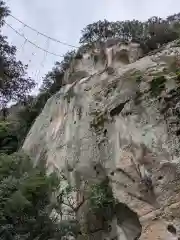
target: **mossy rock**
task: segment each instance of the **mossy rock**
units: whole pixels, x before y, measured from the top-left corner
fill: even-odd
[[[100,115],[93,119],[94,120],[90,123],[90,127],[96,129],[94,130],[99,130],[103,128],[104,126],[105,121],[107,121],[107,118],[102,114]]]
[[[139,85],[141,83],[143,79],[142,75],[138,74],[140,75],[135,76],[136,81]]]
[[[179,85],[180,82],[180,70],[176,72],[176,81]]]
[[[97,132],[98,132],[104,128],[105,121],[106,123],[108,120],[107,112],[106,111],[102,112],[99,110],[94,110],[96,111],[92,111],[90,115],[93,116],[93,119],[90,124],[90,128],[94,129],[96,133]]]
[[[179,47],[180,45],[180,39],[178,39],[173,46],[174,47]]]
[[[128,70],[125,74],[124,72],[123,78],[126,79],[130,80],[131,81],[137,81],[135,82],[140,83],[143,79],[143,73],[140,71],[136,69],[132,69]]]
[[[165,88],[166,79],[165,76],[161,75],[161,76],[154,77],[151,82],[150,85],[150,93],[152,97],[158,97]]]

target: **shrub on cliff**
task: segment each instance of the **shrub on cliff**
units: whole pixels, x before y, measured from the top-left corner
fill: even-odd
[[[113,195],[112,190],[109,185],[109,180],[108,178],[103,181],[103,182],[99,184],[95,184],[91,186],[89,200],[92,211],[97,215],[105,220],[109,220],[113,217],[115,208],[116,202]]]

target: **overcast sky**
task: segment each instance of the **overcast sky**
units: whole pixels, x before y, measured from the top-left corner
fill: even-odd
[[[5,0],[11,11],[12,15],[13,15],[27,24],[52,37],[73,45],[78,45],[81,30],[88,24],[101,19],[114,20],[129,20],[134,19],[145,20],[150,17],[156,15],[156,16],[165,17],[180,11],[180,0],[101,0],[41,0]],[[55,61],[60,61],[61,58],[46,54],[42,51],[34,47],[19,36],[8,27],[4,27],[3,34],[8,36],[9,42],[16,46],[18,50],[17,55],[23,62],[29,65],[29,75],[35,78],[39,86],[43,76],[47,71],[51,69]],[[39,35],[16,21],[9,16],[6,21],[21,33],[23,33],[27,38],[43,48],[60,55],[63,55],[66,51],[71,49],[68,47],[51,41]]]

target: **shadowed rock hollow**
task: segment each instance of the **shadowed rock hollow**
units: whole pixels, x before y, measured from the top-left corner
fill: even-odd
[[[117,202],[116,210],[111,219],[106,223],[110,225],[108,229],[101,226],[99,231],[91,234],[88,239],[119,239],[128,240],[139,239],[143,240],[162,239],[180,239],[180,150],[179,141],[180,129],[179,122],[180,112],[179,108],[180,100],[179,56],[180,48],[177,42],[171,43],[155,53],[144,57],[139,44],[124,45],[116,41],[100,47],[96,47],[83,53],[79,59],[74,59],[64,81],[67,83],[61,90],[48,100],[42,112],[36,120],[25,141],[23,148],[36,162],[42,159],[47,160],[47,164],[50,170],[56,168],[65,175],[69,182],[80,189],[84,180],[88,181],[89,185],[102,181],[108,177],[110,187]],[[83,213],[88,213],[86,204],[79,209],[77,217]],[[87,220],[87,224],[91,224],[91,220]],[[80,235],[79,239],[84,239]]]

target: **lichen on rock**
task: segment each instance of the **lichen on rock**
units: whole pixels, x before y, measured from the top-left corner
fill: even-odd
[[[179,100],[180,93],[178,63],[170,60],[179,61],[180,48],[169,45],[151,55],[142,57],[139,46],[126,46],[117,43],[104,49],[106,64],[98,57],[94,60],[91,48],[74,62],[73,72],[84,72],[82,76],[74,74],[73,83],[69,83],[58,93],[51,97],[32,127],[25,141],[23,149],[38,162],[42,153],[46,151],[46,160],[49,167],[56,168],[64,173],[71,184],[82,190],[83,181],[88,181],[89,187],[95,184],[100,184],[108,177],[108,187],[112,190],[113,197],[118,203],[115,213],[107,222],[107,227],[102,227],[102,222],[89,215],[89,205],[83,205],[77,214],[77,219],[83,216],[83,222],[87,223],[86,231],[94,220],[99,227],[96,232],[89,234],[88,239],[124,239],[128,240],[139,239],[176,239],[180,238],[179,217],[177,213],[179,209],[180,191],[179,187],[180,183],[180,151]],[[131,61],[121,61],[120,52],[124,54],[124,50]],[[107,67],[113,68],[112,72],[106,71]],[[80,235],[78,239],[85,239]],[[143,145],[147,151],[143,151]],[[101,53],[97,51],[97,55]]]

